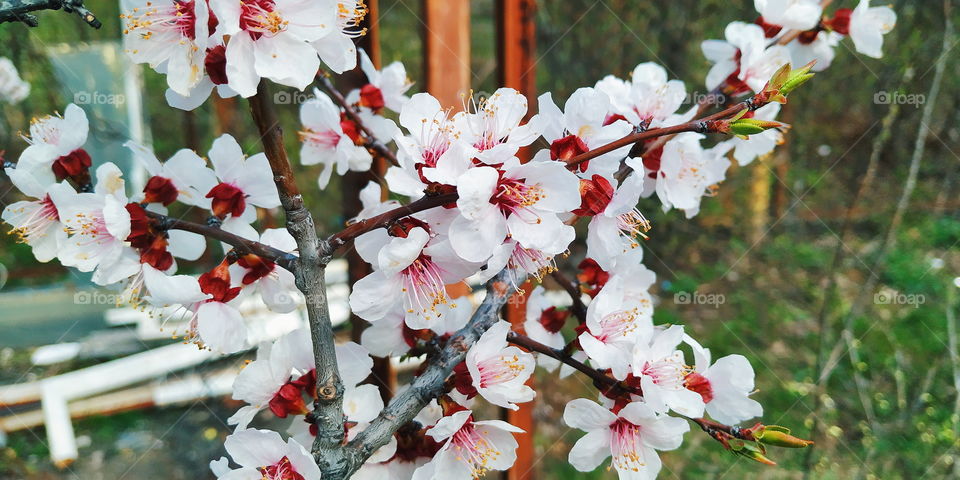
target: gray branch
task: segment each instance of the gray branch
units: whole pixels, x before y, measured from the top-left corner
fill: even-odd
[[[426,370],[411,383],[408,388],[394,398],[378,417],[347,446],[351,474],[358,469],[371,454],[389,441],[391,436],[402,426],[409,422],[432,400],[443,394],[444,384],[456,365],[463,361],[469,348],[477,342],[481,335],[497,321],[499,312],[514,291],[512,283],[504,281],[507,275],[506,271],[502,271],[487,283],[487,295],[466,326],[453,335],[439,355],[431,361]]]
[[[82,0],[0,0],[0,23],[13,22],[22,22],[32,27],[36,27],[39,23],[37,17],[30,12],[45,10],[62,10],[68,13],[76,13],[84,22],[93,27],[99,29],[102,24],[91,11],[84,6]]]
[[[340,378],[335,351],[334,335],[330,318],[324,274],[329,258],[321,253],[327,249],[321,247],[311,213],[305,206],[294,179],[294,174],[285,149],[281,131],[266,83],[262,81],[258,88],[257,94],[250,98],[251,113],[259,131],[285,213],[287,229],[296,241],[299,253],[298,266],[294,269],[296,286],[304,294],[313,345],[317,386],[312,419],[318,430],[312,451],[325,479],[347,479],[348,461],[343,445],[345,433],[342,404],[344,389]]]

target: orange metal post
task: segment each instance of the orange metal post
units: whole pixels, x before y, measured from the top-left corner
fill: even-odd
[[[444,107],[460,106],[462,94],[466,94],[471,87],[470,44],[470,0],[423,0],[425,67],[426,90],[437,98]]]
[[[536,105],[535,62],[536,52],[534,14],[537,3],[533,0],[497,0],[497,35],[498,79],[501,86],[514,88],[527,97],[528,105],[532,110]],[[534,428],[535,429],[533,412],[536,400],[520,405],[519,410],[504,410],[507,422],[525,430],[527,434],[518,437],[517,461],[505,476],[508,480],[522,480],[536,478],[535,465]],[[516,293],[508,304],[506,311],[506,319],[512,323],[517,331],[523,331],[522,324],[525,320],[527,293],[534,287],[530,281],[522,286],[523,293]],[[529,160],[529,154],[526,148],[519,153],[521,160]]]

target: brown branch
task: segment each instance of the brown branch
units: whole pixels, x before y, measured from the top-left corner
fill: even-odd
[[[654,128],[647,130],[632,133],[610,143],[573,157],[566,161],[568,168],[573,168],[582,163],[593,159],[599,156],[627,146],[655,138],[687,132],[709,133],[718,131],[722,125],[719,121],[733,116],[745,109],[755,109],[766,104],[765,102],[756,102],[754,97],[743,102],[738,103],[711,115],[678,125]]]
[[[570,355],[562,350],[555,349],[544,344],[536,341],[526,336],[510,332],[507,336],[507,341],[528,350],[537,352],[546,355],[572,367],[591,378],[596,386],[599,388],[607,387],[621,390],[625,393],[633,393],[640,394],[640,392],[625,385],[601,371],[591,367],[575,359]]]
[[[147,215],[161,231],[172,229],[186,231],[198,234],[208,238],[212,238],[231,245],[240,253],[245,254],[250,253],[271,261],[294,273],[296,266],[297,256],[289,252],[285,252],[265,244],[244,238],[216,227],[187,221],[148,211]]]
[[[576,283],[572,281],[560,270],[555,270],[550,274],[564,289],[569,295],[573,303],[570,308],[570,310],[578,319],[582,323],[586,323],[586,315],[587,309],[581,298],[581,293]]]
[[[351,105],[347,101],[328,77],[322,73],[317,76],[323,87],[328,93],[336,104],[342,108],[349,119],[354,122],[367,139],[364,146],[372,150],[395,166],[400,166],[395,153],[378,140],[368,126],[364,123],[357,110]]]
[[[399,207],[376,216],[359,221],[350,225],[343,230],[329,237],[324,246],[325,254],[330,255],[338,249],[357,237],[374,229],[386,227],[398,220],[418,212],[441,206],[455,201],[459,198],[455,192],[437,195],[428,195],[406,205]]]

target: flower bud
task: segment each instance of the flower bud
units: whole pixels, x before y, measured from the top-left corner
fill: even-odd
[[[741,440],[736,440],[729,443],[731,451],[738,455],[745,457],[749,459],[766,465],[775,466],[776,463],[765,456],[762,445],[757,445],[752,443],[748,443]]]
[[[814,443],[813,441],[802,439],[791,435],[789,429],[781,426],[773,425],[761,426],[758,430],[753,431],[753,435],[756,440],[763,444],[788,448],[804,448]]]

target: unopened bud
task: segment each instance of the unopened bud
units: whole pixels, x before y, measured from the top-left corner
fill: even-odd
[[[783,127],[784,124],[774,121],[761,120],[753,118],[740,118],[730,122],[728,126],[729,132],[739,137],[744,138],[748,136],[761,133],[769,129]]]
[[[815,443],[812,441],[803,439],[793,436],[788,428],[775,425],[762,426],[757,430],[753,431],[753,436],[759,442],[768,445],[789,448],[804,448]]]
[[[816,61],[814,60],[802,67],[790,71],[787,79],[780,88],[780,94],[787,95],[814,76],[816,74],[810,73],[810,72]]]
[[[739,440],[730,442],[730,450],[736,454],[766,465],[775,466],[776,463],[765,456],[765,453],[761,446],[754,444]]]

